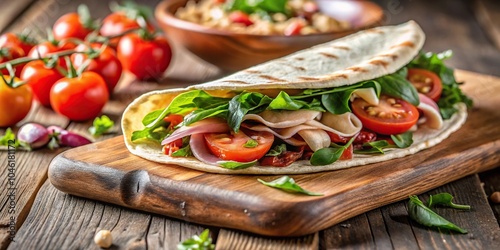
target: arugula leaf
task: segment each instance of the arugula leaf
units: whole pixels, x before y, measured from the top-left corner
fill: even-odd
[[[111,120],[108,116],[104,115],[100,116],[102,117],[96,117],[93,122],[93,126],[92,126],[88,129],[90,133],[91,134],[95,137],[99,136],[105,133],[114,126],[114,121]]]
[[[455,231],[466,234],[468,232],[445,219],[439,215],[423,204],[423,202],[419,200],[417,196],[413,195],[408,198],[410,198],[408,205],[408,211],[409,215],[413,220],[422,225],[430,227],[435,227],[443,229],[447,229]]]
[[[391,136],[391,137],[395,144],[400,148],[406,148],[413,144],[413,138],[412,140],[413,133],[411,132],[406,132],[402,134],[392,135]]]
[[[232,1],[229,1],[228,9],[232,11],[239,10],[249,14],[257,12],[262,11],[269,13],[280,13],[289,14],[286,8],[286,4],[288,0],[236,0]]]
[[[183,126],[187,126],[193,123],[207,118],[214,117],[221,117],[225,119],[227,118],[229,104],[226,103],[226,104],[214,107],[215,108],[205,109],[199,109],[195,110],[184,117]]]
[[[285,143],[281,143],[283,144],[276,145],[275,147],[268,151],[268,153],[264,156],[278,156],[287,151],[287,148]]]
[[[427,205],[430,209],[438,205],[449,207],[457,209],[467,210],[471,210],[469,205],[465,205],[455,204],[452,202],[453,198],[452,194],[446,193],[441,193],[434,195],[430,195],[429,200]]]
[[[363,144],[363,147],[369,147],[368,149],[356,150],[355,149],[354,153],[363,154],[376,154],[381,153],[379,154],[384,154],[384,148],[388,148],[392,146],[385,140],[378,140],[380,141],[367,142]]]
[[[345,150],[351,145],[355,138],[356,137],[352,137],[344,146],[339,146],[333,143],[332,144],[331,146],[327,148],[323,148],[316,151],[312,154],[310,161],[311,165],[315,166],[326,165],[330,164],[338,160],[342,155]]]
[[[189,143],[187,146],[183,147],[176,151],[171,154],[172,157],[185,157],[192,156],[192,152]]]
[[[409,68],[421,68],[429,70],[437,74],[441,79],[443,85],[443,89],[440,100],[437,102],[440,109],[441,116],[445,119],[449,119],[452,115],[458,111],[454,106],[456,103],[463,102],[470,108],[472,107],[473,103],[471,99],[464,94],[459,87],[460,83],[457,82],[454,76],[454,69],[447,67],[444,63],[444,61],[452,56],[452,52],[450,50],[440,53],[434,53],[430,52],[426,53],[421,53],[413,60],[408,65]]]
[[[253,166],[257,163],[257,160],[253,160],[255,161],[248,162],[244,162],[228,161],[218,161],[217,163],[221,166],[228,169],[234,169],[232,170],[240,169],[244,169]]]
[[[402,99],[414,105],[414,106],[418,106],[420,102],[417,90],[405,77],[397,73],[384,76],[375,79],[381,86],[381,92],[387,95]]]
[[[268,104],[272,102],[272,99],[266,95],[260,93],[250,92],[244,92],[234,97],[229,101],[228,112],[229,112],[227,117],[228,125],[232,128],[234,132],[238,133],[243,118],[247,113],[251,111],[255,113],[260,113],[265,109]]]
[[[293,111],[301,109],[305,109],[321,111],[326,111],[322,108],[321,103],[318,99],[314,98],[312,99],[310,103],[290,97],[286,92],[282,91],[281,91],[276,98],[273,99],[269,105],[267,109],[272,110],[291,110]]]
[[[259,145],[257,141],[252,139],[249,139],[243,146],[243,147],[248,148],[254,148],[258,146]]]
[[[209,229],[205,229],[198,237],[198,235],[194,235],[194,236],[178,244],[177,247],[178,250],[211,250],[215,249],[215,245],[213,243],[212,245],[212,240],[210,236],[210,232]]]
[[[304,189],[297,184],[296,184],[294,179],[288,176],[284,176],[270,182],[267,182],[260,179],[256,179],[261,183],[264,184],[264,185],[280,189],[287,192],[291,192],[304,194],[314,196],[322,196],[323,194],[311,192]]]
[[[197,98],[212,99],[214,98],[204,91],[200,90],[192,90],[176,96],[166,108],[162,110],[157,110],[153,111],[148,114],[143,118],[142,122],[146,127],[142,130],[134,131],[130,140],[134,141],[145,138],[153,139],[151,133],[156,129],[166,124],[163,120],[167,115],[172,114],[183,114],[191,111],[196,108],[196,104],[193,100]]]

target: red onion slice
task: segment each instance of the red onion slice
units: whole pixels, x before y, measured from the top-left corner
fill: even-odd
[[[27,123],[22,126],[19,130],[17,136],[19,140],[20,141],[24,142],[30,145],[31,148],[34,149],[42,147],[49,142],[50,136],[49,138],[49,133],[45,127],[39,124],[35,123]]]
[[[213,118],[202,120],[194,123],[189,126],[184,126],[176,130],[169,136],[162,141],[161,145],[165,145],[170,143],[176,140],[184,137],[190,135],[206,133],[217,133],[226,132],[230,130],[229,125],[228,127],[227,122],[221,119]]]

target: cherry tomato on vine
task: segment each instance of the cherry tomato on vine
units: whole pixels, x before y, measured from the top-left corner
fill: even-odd
[[[31,88],[33,92],[35,99],[39,101],[43,106],[50,106],[50,93],[51,87],[60,79],[64,77],[57,69],[46,66],[44,62],[40,60],[35,60],[37,61],[32,61],[26,64],[23,70],[21,75],[21,79],[27,83]]]
[[[22,57],[26,56],[25,55],[23,51],[19,46],[13,44],[8,47],[1,48],[0,51],[0,64],[3,63]],[[25,64],[19,64],[12,67],[15,71],[15,76],[18,77],[21,75],[21,72]],[[6,76],[10,74],[7,68],[4,68],[0,70],[1,73]]]
[[[51,55],[51,54],[64,51],[73,49],[77,46],[73,43],[68,41],[45,41],[33,47],[30,51],[28,55],[28,57],[33,58],[45,57]],[[60,59],[59,60],[59,64],[62,68],[66,69],[67,67],[65,60],[62,58]]]
[[[84,71],[90,71],[95,72],[102,76],[107,85],[108,91],[111,95],[122,74],[122,67],[121,63],[118,59],[113,49],[109,47],[101,47],[104,45],[94,43],[89,46],[95,50],[96,54],[89,55],[81,53],[76,53],[71,56],[72,62],[75,68],[83,67],[87,59],[90,60],[87,67]],[[76,47],[75,51],[83,51],[88,50],[89,45],[81,44]]]
[[[262,158],[270,149],[274,140],[274,136],[271,132],[244,131],[241,130],[237,133],[212,133],[204,134],[206,144],[211,152],[218,157],[224,160],[229,160],[241,162],[248,162]],[[250,140],[253,140],[256,144],[247,145]]]
[[[36,41],[35,41],[28,36],[24,35],[18,35],[14,33],[10,32],[6,33],[5,33],[0,36],[0,48],[9,47],[13,45],[15,45],[19,47],[23,50],[24,54],[24,55],[28,55],[29,51],[36,45]]]
[[[442,82],[440,78],[433,72],[428,70],[415,68],[410,68],[412,69],[408,69],[408,74],[407,78],[415,87],[419,93],[423,94],[437,102],[439,101],[442,91]]]
[[[382,94],[378,105],[372,105],[360,98],[355,99],[352,103],[352,111],[361,121],[364,127],[377,133],[387,135],[396,134],[400,134],[405,132],[415,125],[419,117],[419,113],[416,107],[403,100],[383,95]]]
[[[85,39],[87,35],[91,33],[97,26],[95,22],[91,17],[87,5],[80,5],[78,8],[78,13],[74,12],[68,13],[64,15],[57,19],[53,27],[53,35],[56,40],[62,40],[68,38],[75,38],[83,40]]]
[[[138,22],[136,18],[129,18],[126,13],[122,12],[114,12],[105,17],[102,22],[102,25],[99,31],[102,36],[113,36],[117,35],[122,34],[127,31],[132,29],[136,29],[141,27]],[[110,45],[116,47],[120,39],[119,36],[118,38],[114,38],[110,40]],[[154,27],[150,23],[146,21],[146,25],[149,31],[152,32],[154,31]]]
[[[141,35],[134,33],[123,36],[120,40],[117,50],[118,59],[122,62],[123,69],[128,71],[135,75],[139,80],[156,79],[160,78],[169,65],[172,57],[172,52],[169,43],[165,37],[161,36],[148,37],[148,35]]]
[[[32,98],[33,94],[29,86],[25,84],[15,88],[8,86],[4,79],[8,81],[11,79],[9,76],[4,76],[4,78],[0,78],[0,127],[8,127],[14,125],[26,117],[30,110],[32,103]],[[19,81],[16,77],[13,81],[17,82]]]
[[[58,113],[67,117],[71,120],[78,121],[88,120],[96,117],[101,111],[108,100],[108,93],[106,84],[101,76],[94,72],[83,72],[81,75],[74,78],[70,78],[66,77],[59,80],[55,83],[51,89],[50,96],[50,102],[53,109]]]

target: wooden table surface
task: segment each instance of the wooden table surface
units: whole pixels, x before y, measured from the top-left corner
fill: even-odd
[[[101,229],[111,229],[114,239],[113,249],[176,249],[178,243],[202,231],[206,226],[72,196],[61,192],[51,185],[47,178],[47,168],[52,158],[66,149],[51,150],[43,149],[32,152],[16,151],[15,194],[15,214],[10,213],[6,167],[0,168],[0,249],[99,249],[92,240],[95,233]],[[428,229],[417,225],[408,218],[406,210],[406,201],[397,202],[365,213],[322,231],[302,237],[290,238],[269,238],[233,230],[209,227],[217,249],[398,249],[500,249],[500,204],[494,204],[487,199],[493,191],[500,191],[500,167],[487,172],[472,175],[437,188],[421,195],[426,199],[430,193],[448,192],[454,195],[457,202],[471,204],[471,212],[440,211],[443,216],[459,225],[467,225],[468,234],[451,234]],[[500,77],[500,2],[493,0],[428,1],[394,0],[377,0],[384,10],[389,24],[403,22],[410,19],[416,20],[426,32],[427,38],[424,49],[437,52],[451,48],[454,52],[454,57],[448,61],[452,67]],[[104,140],[121,134],[119,122],[123,110],[129,102],[142,93],[155,89],[183,86],[221,77],[220,71],[196,58],[174,44],[175,57],[163,80],[158,83],[133,81],[129,75],[124,77],[103,112],[117,122],[111,134],[95,140]],[[0,31],[20,32],[27,29],[40,36],[63,13],[74,11],[82,1],[58,0],[17,0],[0,2]],[[58,125],[90,137],[86,131],[92,122],[78,123],[72,122],[48,109],[35,105],[26,119],[18,124],[33,121],[48,125]],[[102,18],[109,13],[108,2],[100,0],[84,1],[90,8],[93,17]],[[9,224],[12,215],[16,218],[17,231],[13,243],[9,239]],[[469,79],[499,82],[499,78],[467,73]],[[1,166],[7,166],[7,151],[0,151]],[[156,6],[158,0],[140,1],[152,7]]]

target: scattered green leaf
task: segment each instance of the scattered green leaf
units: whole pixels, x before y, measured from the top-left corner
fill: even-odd
[[[470,210],[470,206],[469,205],[465,205],[455,204],[452,202],[453,198],[452,194],[446,193],[441,193],[434,195],[430,195],[429,200],[427,205],[430,209],[436,206],[443,206],[450,207],[456,209],[466,210]]]
[[[90,134],[91,134],[95,137],[101,136],[114,126],[114,121],[111,120],[108,116],[104,115],[100,116],[102,117],[96,117],[93,122],[93,127],[92,125],[89,129]]]
[[[205,229],[198,237],[198,235],[194,235],[194,236],[182,242],[177,245],[178,250],[211,250],[215,249],[215,245],[213,243],[212,245],[212,240],[210,236],[210,232],[209,229]]]
[[[337,161],[342,155],[345,150],[351,145],[355,138],[356,137],[352,137],[344,146],[340,146],[333,143],[330,147],[320,149],[314,152],[311,157],[310,160],[311,165],[316,166],[326,165],[331,164]]]
[[[304,189],[297,184],[295,183],[294,179],[288,176],[284,176],[270,182],[267,182],[260,179],[258,179],[259,182],[267,186],[273,187],[287,192],[298,193],[314,196],[322,196],[323,194],[311,192]]]
[[[433,211],[428,207],[424,205],[422,201],[420,201],[418,197],[413,195],[409,197],[410,199],[408,205],[408,211],[410,218],[411,218],[418,223],[425,226],[451,230],[461,233],[467,233],[467,231],[450,222],[439,215]]]

